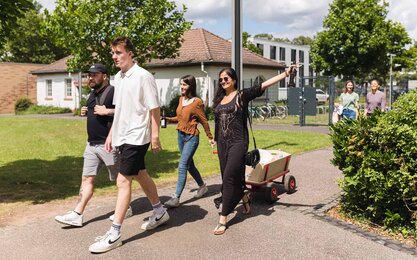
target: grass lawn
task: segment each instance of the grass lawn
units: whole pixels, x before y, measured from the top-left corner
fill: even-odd
[[[83,161],[82,155],[86,142],[86,120],[75,120],[21,117],[0,117],[0,134],[1,138],[0,147],[0,208],[6,205],[15,204],[29,204],[44,203],[52,200],[69,198],[78,194]],[[254,130],[259,148],[280,149],[289,153],[295,154],[331,145],[329,135],[315,133]],[[175,126],[170,124],[166,129],[161,129],[161,140],[163,151],[156,155],[148,152],[147,159],[147,168],[157,183],[176,181],[177,175],[177,167],[179,156]],[[206,136],[203,132],[200,141],[200,145],[194,157],[196,164],[203,176],[207,176],[219,173],[219,168],[217,155],[213,155]],[[114,183],[109,182],[107,171],[103,169],[96,181],[96,194],[111,192],[116,190]]]

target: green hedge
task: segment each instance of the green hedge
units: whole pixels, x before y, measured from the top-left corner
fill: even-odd
[[[343,192],[342,209],[346,212],[392,229],[401,231],[415,236],[417,213],[417,106],[417,91],[413,91],[405,95],[400,96],[393,106],[393,110],[386,113],[377,113],[374,117],[366,118],[360,117],[354,121],[343,121],[331,126],[331,136],[334,147],[334,158],[332,162],[344,173],[344,179],[339,182]]]
[[[29,98],[25,97],[20,97],[15,103],[15,113],[18,114],[21,112],[26,111],[29,107],[33,105],[33,103]]]

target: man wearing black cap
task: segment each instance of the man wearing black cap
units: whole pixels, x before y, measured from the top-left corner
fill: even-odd
[[[87,116],[87,125],[88,141],[83,155],[84,161],[82,179],[79,195],[79,199],[74,210],[62,215],[55,217],[55,220],[61,223],[74,226],[83,226],[83,213],[87,204],[93,195],[94,185],[95,178],[103,164],[107,167],[109,174],[110,181],[116,180],[118,170],[115,164],[114,154],[106,151],[104,145],[112,124],[115,106],[113,104],[114,87],[109,84],[109,73],[106,67],[102,64],[93,64],[88,71],[88,79],[91,90],[87,102],[87,106],[81,107],[81,116]],[[125,217],[132,216],[132,211],[130,206]]]

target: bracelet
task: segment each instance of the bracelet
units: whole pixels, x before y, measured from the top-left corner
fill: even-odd
[[[289,74],[288,70],[285,70],[285,76],[288,77],[289,75]]]

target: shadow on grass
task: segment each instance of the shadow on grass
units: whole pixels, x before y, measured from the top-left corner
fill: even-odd
[[[296,143],[292,143],[284,141],[282,142],[275,143],[267,146],[265,146],[260,149],[267,149],[265,150],[269,149],[276,148],[276,149],[283,146],[289,147],[287,146],[296,146],[300,144]]]
[[[21,160],[8,163],[0,167],[0,203],[26,202],[28,201],[34,204],[45,203],[57,199],[64,199],[78,194],[81,180],[83,161],[83,157],[63,156],[51,161],[38,159]],[[146,162],[147,168],[152,177],[157,179],[163,177],[164,173],[175,171],[178,165],[179,153],[177,152],[163,151],[154,156],[150,151],[146,157]],[[103,166],[100,173],[96,179],[95,184],[95,188],[103,188],[115,185],[115,183],[109,181],[107,169]]]

